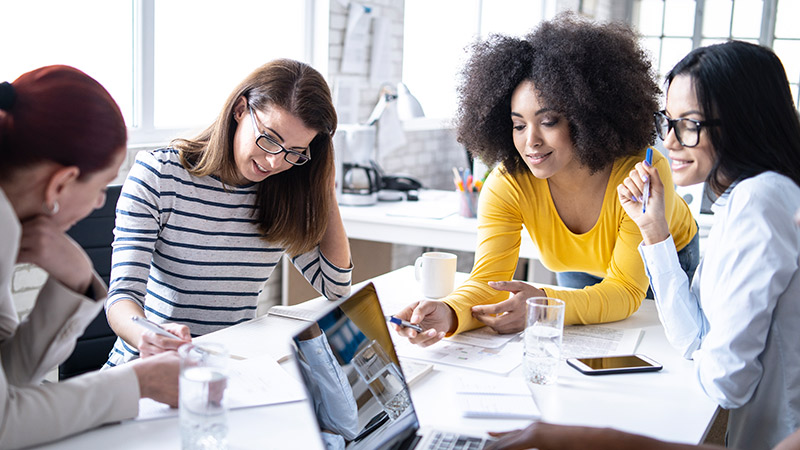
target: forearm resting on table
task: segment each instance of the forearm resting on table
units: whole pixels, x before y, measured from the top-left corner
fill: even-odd
[[[711,445],[704,445],[700,446],[685,444],[666,442],[635,434],[628,433],[610,428],[601,428],[570,426],[561,426],[549,424],[539,424],[532,426],[536,430],[529,437],[533,439],[527,441],[527,443],[543,450],[577,450],[586,448],[589,442],[593,450],[638,450],[642,449],[657,450],[709,450],[720,449],[720,447]]]
[[[143,329],[131,320],[132,317],[145,317],[144,311],[138,304],[130,300],[123,299],[116,302],[107,309],[107,317],[109,324],[114,332],[124,340],[130,346],[137,348]]]

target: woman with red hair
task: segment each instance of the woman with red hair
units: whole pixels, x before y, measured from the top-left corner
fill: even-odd
[[[12,83],[0,84],[0,218],[0,448],[25,447],[53,440],[103,424],[137,416],[140,397],[146,397],[177,406],[179,360],[174,351],[111,370],[91,373],[57,383],[42,383],[46,373],[69,356],[78,337],[103,306],[108,289],[94,271],[87,254],[65,234],[71,226],[105,203],[105,188],[116,176],[126,154],[126,126],[117,104],[100,84],[79,70],[65,66],[48,66],[24,74]],[[32,310],[23,321],[19,321],[10,292],[15,263],[32,263],[49,274]]]

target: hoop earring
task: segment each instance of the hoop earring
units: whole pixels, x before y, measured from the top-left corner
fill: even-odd
[[[49,207],[46,202],[43,202],[43,203],[42,207],[44,211],[48,216],[52,216],[56,215],[59,211],[60,210],[60,206],[56,199],[54,203],[52,208]]]

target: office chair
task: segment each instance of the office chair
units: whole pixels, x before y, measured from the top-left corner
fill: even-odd
[[[96,271],[107,285],[110,279],[113,232],[115,221],[115,210],[122,186],[117,185],[108,187],[105,205],[94,211],[88,216],[73,226],[68,233],[84,250],[90,258]],[[107,361],[108,355],[117,337],[108,324],[103,309],[89,325],[82,336],[77,341],[75,349],[68,359],[59,366],[59,381],[87,372],[99,369]]]

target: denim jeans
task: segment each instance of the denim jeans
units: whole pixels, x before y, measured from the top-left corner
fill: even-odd
[[[681,267],[688,277],[690,285],[699,261],[699,231],[682,250],[678,251],[678,258]],[[594,276],[590,274],[581,272],[561,272],[556,274],[557,281],[559,286],[574,288],[579,289],[596,284],[602,281],[602,278]],[[648,287],[646,298],[654,298],[652,290]]]

